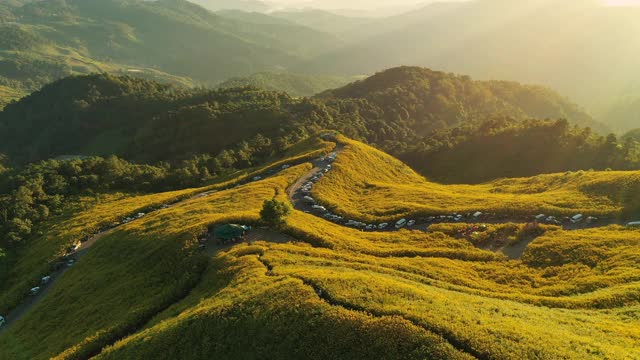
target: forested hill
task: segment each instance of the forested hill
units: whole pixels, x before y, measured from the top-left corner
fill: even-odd
[[[572,126],[566,121],[555,127],[555,121],[530,120],[538,117],[580,119],[587,125],[589,117],[562,98],[545,89],[504,82],[475,82],[466,77],[435,72],[419,68],[397,68],[313,98],[294,98],[285,93],[249,87],[211,90],[193,89],[125,76],[99,75],[72,77],[55,82],[7,107],[0,114],[0,152],[8,155],[11,164],[19,165],[60,156],[101,156],[116,155],[130,161],[149,164],[168,162],[175,166],[203,155],[204,162],[196,159],[198,170],[202,165],[210,172],[229,167],[244,168],[269,155],[283,151],[290,145],[320,130],[331,129],[369,143],[402,159],[424,174],[447,181],[475,181],[505,176],[516,176],[574,169],[635,169],[639,156],[636,142],[598,135],[596,131]],[[467,154],[479,155],[478,162],[503,159],[498,167],[482,167],[467,179],[447,178],[448,166],[437,159],[461,159]],[[531,155],[526,164],[506,165],[523,152],[539,152],[554,148],[559,158]],[[515,158],[505,161],[504,152],[512,153]]]
[[[51,81],[73,74],[128,71],[147,74],[150,78],[186,83],[190,82],[212,84],[228,78],[263,71],[282,69],[325,50],[337,42],[334,36],[291,23],[262,24],[223,17],[185,0],[163,0],[153,1],[131,0],[65,0],[61,1],[32,1],[20,6],[0,5],[0,84],[30,92]]]
[[[604,125],[596,121],[576,105],[548,88],[501,81],[474,81],[469,77],[434,71],[418,67],[398,67],[381,72],[364,80],[352,83],[341,88],[323,93],[317,96],[331,103],[343,101],[357,101],[361,107],[366,107],[369,116],[381,117],[387,122],[408,124],[418,135],[424,135],[434,130],[443,129],[485,120],[490,115],[502,115],[517,118],[565,118],[574,124],[591,128],[602,133],[609,131]]]
[[[14,163],[25,163],[65,155],[116,155],[139,162],[180,161],[201,154],[217,154],[227,147],[254,140],[257,135],[269,138],[268,142],[285,149],[290,138],[304,136],[297,122],[314,123],[308,116],[314,114],[313,107],[304,108],[301,101],[293,99],[284,93],[264,91],[252,88],[217,90],[190,90],[136,78],[105,75],[91,75],[60,80],[17,102],[9,105],[0,114],[0,153],[6,153]]]
[[[293,96],[311,96],[323,91],[342,86],[355,79],[348,77],[310,75],[269,72],[262,72],[243,77],[236,77],[229,79],[217,86],[221,88],[229,88],[250,86],[275,91],[284,91]]]

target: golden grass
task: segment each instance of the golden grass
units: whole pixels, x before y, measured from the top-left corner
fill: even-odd
[[[558,215],[573,215],[579,213],[614,218],[623,213],[639,209],[640,200],[632,195],[640,186],[640,172],[583,172],[542,175],[530,178],[505,179],[479,185],[445,185],[429,182],[396,159],[360,143],[343,138],[346,148],[339,156],[332,171],[320,181],[313,191],[314,197],[337,213],[370,222],[382,222],[409,216],[446,215],[453,213],[471,213],[477,211],[512,216],[527,216],[542,213]],[[464,171],[464,164],[460,164],[460,171]]]
[[[366,233],[340,226],[295,210],[282,230],[305,242],[282,244],[260,242],[238,245],[207,259],[194,252],[196,234],[211,224],[227,222],[256,223],[263,200],[274,196],[285,200],[285,189],[312,166],[303,163],[268,179],[190,200],[127,225],[101,240],[28,316],[0,337],[0,356],[14,359],[76,359],[98,354],[97,359],[162,359],[255,358],[257,353],[269,358],[442,359],[498,358],[503,359],[640,359],[640,250],[640,231],[617,226],[570,232],[550,227],[530,245],[521,261],[476,248],[466,240],[454,238],[455,225],[434,226],[431,232],[410,231]],[[348,186],[329,186],[332,176],[358,184],[363,178],[392,186],[433,186],[392,159],[376,153],[366,154],[392,165],[391,175],[371,173],[381,163],[362,168],[340,162],[366,146],[348,141],[348,149],[337,159],[335,175],[328,175],[318,190],[330,199],[345,196]],[[526,179],[497,181],[514,197],[525,190]],[[351,211],[360,211],[355,198],[346,197],[338,204]],[[550,195],[538,190],[527,195],[552,200]],[[381,206],[403,201],[389,196]],[[487,206],[497,206],[498,200],[490,198]],[[511,225],[495,226],[497,233]],[[575,190],[583,187],[576,178]],[[354,189],[348,195],[360,195]]]

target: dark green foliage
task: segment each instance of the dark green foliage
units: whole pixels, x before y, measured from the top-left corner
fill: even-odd
[[[521,85],[513,82],[495,82],[475,81],[467,76],[459,76],[417,67],[399,67],[384,71],[366,79],[348,85],[342,88],[321,93],[318,97],[327,101],[331,105],[344,108],[367,121],[382,120],[387,124],[399,125],[409,129],[412,134],[425,135],[432,131],[467,124],[481,122],[489,116],[498,115],[505,115],[520,119],[531,118],[566,118],[574,124],[604,129],[603,125],[594,121],[589,115],[554,92],[542,87]]]
[[[635,170],[640,168],[640,142],[618,139],[615,135],[601,136],[586,129],[570,126],[566,120],[543,121],[537,120],[517,121],[512,119],[498,117],[477,125],[471,125],[434,132],[416,144],[409,144],[399,155],[401,159],[433,180],[459,183],[480,182],[502,177],[525,177],[543,173],[547,173],[593,169]]]
[[[0,151],[8,154],[14,163],[21,164],[63,155],[104,156],[114,154],[127,160],[150,164],[167,161],[175,179],[189,179],[185,181],[169,181],[173,184],[193,185],[192,180],[217,175],[229,168],[246,168],[319,130],[335,129],[350,137],[366,141],[402,159],[420,171],[438,180],[474,182],[505,176],[526,176],[540,173],[584,169],[637,169],[638,148],[632,140],[619,141],[616,137],[602,138],[588,129],[573,128],[566,122],[528,120],[534,116],[571,117],[588,122],[588,116],[547,89],[504,82],[477,82],[465,77],[435,72],[425,69],[404,67],[386,71],[370,78],[312,98],[295,99],[283,93],[263,91],[251,87],[213,90],[191,90],[135,78],[98,75],[70,78],[56,82],[8,107],[0,115]],[[464,163],[466,171],[456,171]]]
[[[107,75],[96,75],[85,77],[73,77],[54,83],[14,104],[7,106],[0,116],[0,151],[5,151],[13,161],[20,163],[30,162],[63,155],[116,155],[132,160],[149,163],[168,161],[174,163],[204,154],[216,154],[237,144],[237,151],[222,155],[219,160],[225,168],[239,162],[250,165],[255,159],[283,149],[304,137],[306,133],[299,125],[309,113],[306,109],[301,109],[300,102],[284,94],[251,89],[235,89],[212,91],[189,90],[129,77],[115,77]],[[200,159],[205,162],[213,159]]]
[[[342,86],[348,83],[352,79],[345,77],[317,76],[308,75],[285,73],[271,73],[266,72],[254,74],[246,77],[232,78],[217,86],[220,88],[229,88],[250,86],[273,91],[283,91],[293,96],[310,96],[326,90]]]
[[[291,207],[288,203],[281,202],[275,199],[270,200],[265,200],[263,207],[260,213],[262,221],[271,226],[278,226],[284,223],[286,218],[292,211]]]

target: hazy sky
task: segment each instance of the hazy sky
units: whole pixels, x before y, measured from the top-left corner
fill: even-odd
[[[437,1],[466,1],[464,0],[268,0],[268,2],[284,6],[304,7],[308,6],[309,7],[331,9],[345,9],[349,8],[354,9],[371,9],[389,7],[403,7],[418,4],[424,4]],[[609,5],[623,6],[632,5],[640,5],[640,0],[601,0],[605,3]]]
[[[404,6],[430,2],[426,0],[360,0],[271,0],[268,2],[290,6],[302,7],[306,5],[313,7],[340,8],[359,8],[364,9],[368,8],[391,7]]]

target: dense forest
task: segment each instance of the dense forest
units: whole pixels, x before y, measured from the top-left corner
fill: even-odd
[[[219,88],[254,87],[272,91],[283,91],[292,96],[311,96],[327,90],[343,86],[356,78],[327,76],[315,75],[316,76],[299,74],[267,72],[262,72],[243,77],[236,77],[229,79],[218,85]]]
[[[6,107],[0,115],[0,151],[6,153],[14,163],[26,163],[59,156],[90,155],[117,155],[132,161],[151,163],[166,161],[174,163],[202,154],[217,154],[224,149],[242,142],[260,142],[259,137],[271,138],[269,143],[281,150],[301,137],[298,122],[314,123],[307,116],[314,116],[314,105],[307,109],[301,100],[295,100],[283,93],[265,91],[252,88],[212,90],[188,89],[130,77],[117,77],[109,75],[94,75],[83,77],[71,77],[54,83]]]
[[[598,132],[607,132],[607,127],[596,121],[577,106],[551,90],[543,87],[523,85],[515,82],[493,81],[475,81],[467,76],[462,76],[416,67],[398,67],[378,73],[364,80],[355,82],[344,87],[319,94],[317,98],[322,99],[331,107],[340,109],[366,121],[381,121],[387,124],[398,125],[421,137],[434,130],[443,129],[460,125],[480,122],[489,116],[503,115],[521,119],[532,118],[565,118],[574,124],[590,127]],[[380,133],[380,140],[367,139],[380,144],[389,138]],[[369,126],[368,131],[381,131],[377,128]]]
[[[177,162],[202,154],[216,154],[233,144],[250,140],[258,135],[268,138],[280,151],[292,142],[289,138],[299,138],[322,129],[336,129],[353,138],[360,139],[397,154],[434,131],[482,123],[485,119],[498,115],[521,120],[533,118],[567,118],[572,124],[601,126],[578,108],[547,89],[520,85],[516,83],[474,81],[467,77],[431,71],[423,68],[403,67],[389,70],[338,89],[325,92],[314,98],[293,98],[285,93],[261,90],[251,87],[212,90],[184,88],[126,76],[98,75],[68,78],[49,85],[16,103],[7,106],[0,116],[0,152],[7,154],[13,163],[26,163],[66,155],[102,156],[117,155],[131,161],[153,163],[160,161]]]
[[[497,177],[526,177],[538,174],[592,169],[597,170],[640,170],[640,137],[635,138],[630,135],[619,139],[614,135],[603,136],[592,132],[589,128],[572,127],[566,120],[535,120],[517,121],[509,118],[497,117],[476,125],[468,125],[434,132],[417,143],[409,145],[406,149],[396,150],[399,157],[414,168],[433,180],[451,183],[475,183],[491,180]]]

